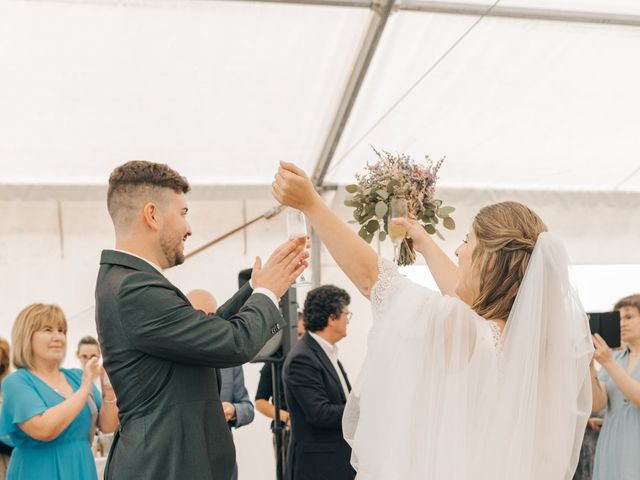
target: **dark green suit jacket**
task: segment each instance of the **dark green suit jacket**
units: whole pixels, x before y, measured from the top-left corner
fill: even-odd
[[[215,369],[240,365],[252,359],[266,341],[280,329],[281,314],[269,297],[259,294],[253,295],[248,283],[211,316],[193,308],[183,293],[150,265],[137,257],[120,252],[105,250],[102,254],[96,289],[96,326],[103,353],[105,368],[117,394],[120,424],[107,464],[105,478],[117,480],[200,480],[229,480],[235,461],[235,449],[221,406]]]

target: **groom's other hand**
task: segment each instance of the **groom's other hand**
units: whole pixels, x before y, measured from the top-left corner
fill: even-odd
[[[307,261],[309,254],[305,249],[307,241],[307,237],[300,237],[296,239],[288,241],[276,249],[263,267],[260,257],[256,257],[252,275],[252,283],[254,290],[258,288],[265,288],[273,292],[278,298],[282,297],[292,283],[303,271],[309,265]]]
[[[295,208],[304,212],[308,210],[316,201],[322,201],[320,196],[316,191],[310,179],[304,171],[294,164],[285,162],[280,162],[280,166],[275,176],[275,180],[272,185],[272,193],[275,199],[282,204]]]

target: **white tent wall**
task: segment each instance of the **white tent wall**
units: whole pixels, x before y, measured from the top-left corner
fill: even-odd
[[[12,322],[19,310],[31,302],[55,302],[62,306],[69,318],[67,366],[78,366],[73,353],[80,336],[95,333],[93,303],[93,294],[100,250],[113,247],[113,234],[103,198],[84,201],[67,199],[78,194],[72,188],[63,201],[34,199],[38,190],[13,188],[4,190],[0,204],[3,219],[0,223],[0,335],[9,338]],[[444,249],[452,256],[478,208],[493,201],[512,199],[525,202],[541,214],[552,230],[564,238],[571,256],[576,263],[640,264],[640,251],[637,247],[637,226],[640,222],[640,193],[580,193],[534,192],[440,189],[438,196],[458,208],[454,215],[459,227],[453,232],[445,231]],[[283,214],[268,220],[262,220],[190,259],[183,265],[167,271],[167,276],[185,292],[193,288],[209,288],[222,302],[237,289],[237,271],[251,266],[255,255],[265,258],[286,237]],[[212,201],[204,197],[229,195],[225,188],[195,187],[189,203],[189,219],[194,234],[187,242],[187,252],[264,213],[274,206],[267,187],[236,188],[236,195],[247,200],[220,199]],[[353,320],[349,327],[349,336],[340,343],[341,358],[354,381],[357,377],[366,349],[366,336],[371,324],[368,302],[352,286],[327,253],[323,250],[321,268],[322,281],[346,288],[352,297]],[[273,458],[268,421],[258,413],[254,423],[235,432],[239,463],[243,478],[267,480],[273,477]],[[609,297],[600,295],[598,304],[592,296],[586,299],[587,308],[606,309],[619,297],[632,292],[633,278],[606,278]],[[260,365],[248,363],[245,367],[246,383],[252,399],[257,386]],[[330,196],[334,210],[345,220],[350,218],[352,210],[342,205],[345,195],[342,188]],[[589,278],[582,285],[585,292],[598,291],[598,279]],[[411,273],[412,277],[426,282],[427,274],[424,267],[416,267]],[[373,243],[388,258],[392,257],[390,245]],[[104,188],[92,189],[93,195],[104,198]],[[638,275],[638,269],[632,269],[622,275]],[[615,290],[612,285],[624,285],[625,291]],[[301,303],[307,290],[301,290],[299,299]],[[7,198],[9,189],[14,196],[13,201]]]

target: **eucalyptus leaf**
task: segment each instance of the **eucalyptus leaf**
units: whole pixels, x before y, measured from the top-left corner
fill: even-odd
[[[438,217],[434,215],[430,220],[432,221],[430,222],[434,224],[434,225],[439,223],[439,221]]]
[[[380,231],[379,234],[379,239],[381,242],[385,240],[387,235],[388,234],[384,231]]]
[[[386,214],[388,211],[388,206],[384,201],[380,201],[376,204],[375,208],[375,212],[377,217],[379,218],[383,218]]]
[[[449,230],[454,230],[455,228],[455,222],[452,217],[447,217],[443,219],[443,227]]]
[[[366,213],[365,211],[365,214],[361,217],[359,221],[363,224],[369,220],[374,217],[374,212]]]
[[[440,207],[438,211],[438,215],[442,218],[448,217],[449,215],[455,211],[455,208],[450,206],[442,206],[444,207]]]
[[[374,235],[373,233],[368,232],[365,230],[363,234],[359,235],[368,243],[371,243],[372,240]]]
[[[436,228],[431,224],[427,224],[423,226],[423,227],[428,234],[432,235],[436,233]]]
[[[348,193],[353,194],[357,192],[359,188],[358,185],[354,184],[350,184],[345,187],[345,189]]]
[[[358,232],[358,235],[362,238],[366,240],[366,235],[367,237],[368,233],[365,227],[366,226],[362,226]]]
[[[354,219],[357,221],[361,220],[360,219],[361,213],[362,215],[362,210],[359,208],[358,208],[354,210],[353,215]]]
[[[391,180],[387,185],[387,191],[389,194],[393,194],[395,189],[399,186],[399,182],[396,180]]]
[[[380,225],[378,221],[374,219],[368,222],[365,226],[366,231],[370,233],[373,233],[379,229]]]
[[[383,189],[380,189],[376,191],[376,192],[380,198],[384,200],[388,199],[389,195],[387,191]]]

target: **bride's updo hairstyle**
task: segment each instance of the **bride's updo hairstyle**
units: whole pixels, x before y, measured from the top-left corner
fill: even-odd
[[[516,202],[508,201],[487,206],[481,209],[475,218],[472,227],[477,243],[473,252],[471,269],[474,273],[474,300],[472,307],[476,313],[486,319],[507,320],[525,273],[539,233],[547,231],[547,227],[538,215],[526,206]]]

